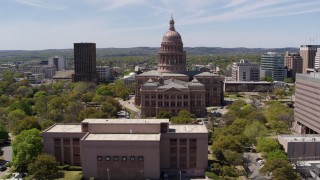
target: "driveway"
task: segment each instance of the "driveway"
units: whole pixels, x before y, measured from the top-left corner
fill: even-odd
[[[271,179],[259,173],[259,170],[262,168],[257,164],[256,160],[257,158],[261,158],[259,154],[257,153],[245,152],[243,155],[243,157],[249,159],[250,161],[249,169],[251,173],[250,172],[249,179],[256,180],[260,180]]]
[[[4,153],[3,158],[5,160],[1,160],[0,163],[1,166],[5,164],[8,161],[10,161],[11,163],[12,159],[12,148],[11,143],[10,145],[4,146],[2,146],[2,149]],[[5,171],[1,172],[0,173],[0,178],[4,176],[5,174],[5,173],[9,172],[10,168],[7,168]]]

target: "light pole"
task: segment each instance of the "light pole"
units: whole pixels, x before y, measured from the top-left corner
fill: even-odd
[[[109,168],[107,168],[107,170],[108,180],[110,180],[109,172]]]
[[[181,180],[181,171],[179,171],[180,179]]]

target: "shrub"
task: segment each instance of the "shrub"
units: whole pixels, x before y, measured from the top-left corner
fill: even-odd
[[[71,166],[66,170],[71,171],[82,171],[82,167],[80,166]]]

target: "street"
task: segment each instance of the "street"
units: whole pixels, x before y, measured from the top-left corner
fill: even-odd
[[[2,146],[2,151],[3,149],[4,154],[3,156],[4,160],[1,160],[0,164],[1,166],[5,164],[7,161],[11,162],[12,160],[12,148],[11,143],[10,145]],[[4,176],[5,173],[9,172],[10,168],[8,168],[4,171],[0,172],[0,179],[3,175]]]
[[[139,115],[140,110],[137,108],[136,107],[134,103],[135,98],[133,97],[135,96],[129,96],[129,100],[127,100],[125,101],[119,98],[117,98],[117,99],[122,106],[127,108],[138,113]]]
[[[259,173],[259,170],[262,168],[257,164],[256,160],[257,158],[261,158],[259,154],[258,153],[246,152],[243,154],[243,157],[250,160],[250,162],[249,169],[251,173],[250,172],[249,179],[254,180],[260,180],[271,179]]]

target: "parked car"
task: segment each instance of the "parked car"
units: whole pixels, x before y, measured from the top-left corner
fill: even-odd
[[[7,169],[6,165],[2,165],[4,166],[0,166],[0,171],[5,171]]]

